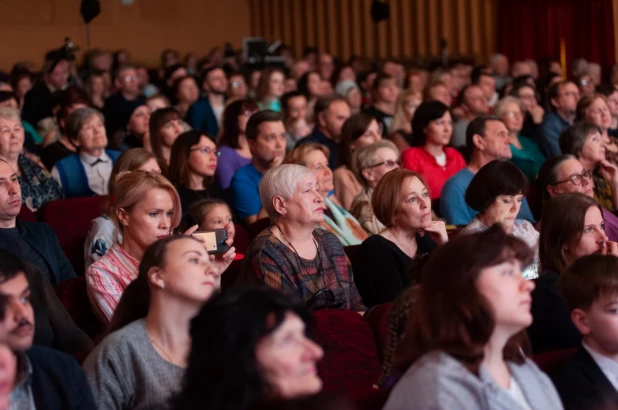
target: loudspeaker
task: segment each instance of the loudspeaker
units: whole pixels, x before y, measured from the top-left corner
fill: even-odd
[[[99,0],[82,0],[80,10],[82,16],[85,23],[88,24],[96,17],[100,14],[100,4]]]
[[[383,3],[380,1],[376,0],[372,3],[371,10],[371,16],[374,23],[377,23],[383,20],[389,19],[390,15],[390,8],[389,4]]]

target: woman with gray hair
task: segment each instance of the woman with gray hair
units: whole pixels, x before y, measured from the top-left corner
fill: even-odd
[[[259,188],[262,205],[272,222],[271,226],[262,231],[250,244],[245,257],[245,267],[240,280],[264,283],[285,293],[298,297],[310,307],[315,309],[336,307],[364,311],[365,307],[355,286],[351,266],[340,241],[335,235],[323,229],[316,229],[324,221],[324,200],[318,189],[317,178],[311,170],[303,166],[291,164],[285,164],[269,170],[263,177]]]
[[[34,212],[47,202],[62,198],[62,192],[58,184],[45,169],[38,159],[34,160],[27,157],[23,150],[25,137],[25,133],[20,116],[19,111],[10,107],[0,107],[0,158],[8,163],[17,174],[22,194],[22,203],[27,205]]]
[[[523,108],[522,103],[518,98],[512,96],[508,96],[501,99],[495,107],[495,113],[504,123],[508,130],[511,143],[510,146],[512,154],[512,161],[526,176],[531,183],[535,182],[539,169],[546,159],[532,135],[528,136],[521,135],[524,123],[525,112]]]
[[[359,180],[363,186],[361,193],[356,196],[353,201],[349,212],[356,218],[364,229],[371,234],[376,234],[386,228],[375,216],[371,203],[373,191],[380,180],[385,174],[392,170],[400,168],[401,164],[399,151],[393,142],[386,140],[382,140],[368,146],[361,148],[353,154],[353,170]]]
[[[65,130],[70,142],[77,147],[78,153],[68,156],[57,162],[52,171],[52,176],[59,182],[66,197],[77,197],[108,194],[108,184],[113,165],[120,153],[120,152],[105,149],[108,143],[103,116],[99,111],[91,108],[85,107],[76,110],[70,114],[66,121]]]

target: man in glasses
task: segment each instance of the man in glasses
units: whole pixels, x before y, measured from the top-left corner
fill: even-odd
[[[122,118],[128,117],[139,105],[143,104],[136,68],[131,65],[123,65],[116,70],[114,81],[114,86],[118,91],[106,99],[103,110],[107,135],[113,136],[115,132],[119,130],[124,122]]]
[[[559,135],[572,124],[575,118],[577,104],[580,98],[580,93],[576,84],[570,81],[561,81],[551,86],[548,91],[548,99],[550,103],[551,112],[547,113],[541,125],[539,146],[547,159],[562,154],[559,144]]]

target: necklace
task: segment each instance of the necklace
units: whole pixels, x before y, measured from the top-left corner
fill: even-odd
[[[298,252],[295,248],[291,242],[287,237],[284,232],[279,226],[275,224],[281,234],[283,238],[292,249],[297,258],[298,264],[298,269],[301,276],[308,276],[318,291],[324,289],[316,282],[313,277],[308,271],[306,275],[303,275],[303,262]],[[324,278],[324,273],[322,265],[320,251],[319,246],[315,238],[312,233],[312,239],[314,244],[316,248],[316,255],[318,260],[316,264],[316,271],[322,279],[322,282],[325,283]]]
[[[157,343],[155,341],[152,337],[149,336],[149,338],[152,344],[164,355],[164,359],[173,364],[176,365],[176,364],[167,353],[165,349],[164,349]]]
[[[407,249],[404,245],[394,233],[391,229],[388,230],[390,234],[396,241],[399,245],[403,252],[407,254],[409,257],[414,258],[416,252],[414,252],[414,255],[410,255],[410,251],[409,246]]]

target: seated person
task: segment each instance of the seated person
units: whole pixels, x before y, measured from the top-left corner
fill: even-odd
[[[48,347],[71,354],[88,354],[94,346],[89,337],[75,323],[64,307],[51,284],[41,274],[35,266],[25,262],[13,253],[2,250],[0,254],[0,264],[6,271],[0,271],[0,275],[4,273],[6,277],[0,277],[0,282],[9,281],[13,275],[23,275],[30,285],[30,300],[34,313],[34,345]],[[0,294],[6,284],[0,283]]]
[[[69,140],[77,147],[78,153],[66,157],[57,162],[51,173],[61,186],[64,194],[67,198],[96,195],[107,195],[109,178],[114,163],[121,152],[104,149],[108,143],[102,114],[97,110],[90,108],[80,108],[71,113],[66,120],[65,129]]]
[[[286,163],[267,172],[261,182],[259,191],[263,206],[272,222],[271,226],[262,231],[250,244],[245,258],[246,262],[239,280],[244,281],[261,282],[298,298],[309,306],[317,308],[334,307],[364,311],[365,307],[355,285],[350,263],[340,242],[335,235],[323,229],[316,229],[324,220],[324,200],[318,188],[318,181],[313,172],[305,167]]]
[[[0,374],[0,382],[2,386],[0,389],[0,409],[5,410],[9,410],[11,402],[10,396],[16,382],[17,368],[17,358],[11,349],[4,343],[0,343],[0,365],[3,370]],[[5,314],[3,306],[0,310],[0,320],[3,320]]]
[[[91,390],[83,371],[75,359],[68,355],[47,347],[33,346],[33,341],[35,330],[35,316],[30,299],[34,294],[34,286],[28,282],[23,270],[24,266],[20,260],[4,253],[0,267],[0,294],[5,301],[5,314],[0,327],[0,340],[4,341],[16,355],[22,364],[19,368],[14,388],[11,394],[11,408],[23,409],[64,409],[91,410],[96,408]]]
[[[120,173],[116,181],[114,202],[109,215],[122,238],[122,243],[113,245],[105,255],[86,270],[85,275],[89,298],[95,314],[106,324],[110,321],[123,291],[138,275],[138,266],[147,247],[158,239],[169,235],[179,224],[181,217],[180,200],[176,191],[170,182],[160,174],[141,171]]]
[[[17,174],[7,162],[0,160],[0,249],[6,250],[16,254],[23,260],[37,267],[40,272],[53,286],[65,280],[77,277],[74,270],[60,246],[53,230],[46,223],[30,222],[23,222],[17,218],[20,212],[22,203],[20,186],[18,182]]]
[[[549,158],[563,154],[559,142],[560,134],[570,126],[575,121],[577,103],[579,102],[580,94],[577,85],[571,81],[560,81],[550,86],[548,90],[547,99],[551,110],[546,113],[541,126],[539,138],[539,146],[546,158]]]
[[[367,238],[367,234],[356,219],[347,211],[343,207],[341,202],[334,192],[333,173],[328,165],[329,151],[325,146],[311,143],[307,143],[299,146],[285,157],[284,163],[289,164],[293,164],[305,166],[312,170],[316,177],[318,182],[318,189],[323,198],[324,216],[321,226],[325,229],[336,235],[344,246],[360,244],[363,240]]]
[[[486,230],[494,224],[498,224],[509,234],[525,242],[534,252],[533,262],[523,270],[523,274],[526,279],[535,279],[539,276],[538,246],[539,234],[530,222],[516,218],[528,188],[528,183],[526,177],[518,167],[509,161],[501,160],[495,160],[482,167],[472,180],[466,191],[465,201],[471,208],[479,212],[472,221],[459,233],[466,234]]]
[[[84,243],[84,256],[86,269],[92,264],[104,256],[114,243],[122,243],[122,235],[116,232],[116,228],[107,213],[94,219],[90,224],[89,230]],[[117,176],[121,173],[129,171],[134,171],[138,170],[157,173],[162,172],[154,154],[142,148],[135,148],[124,152],[119,156],[112,169],[109,180],[108,189],[110,200],[115,197],[115,184]],[[112,205],[111,200],[108,209],[108,213],[111,209]]]
[[[198,314],[202,306],[220,287],[221,272],[211,261],[202,243],[193,237],[176,235],[166,237],[155,242],[147,248],[140,264],[138,276],[126,289],[120,300],[112,321],[110,333],[87,358],[83,365],[99,409],[170,409],[169,398],[178,392],[187,367],[191,341],[189,331],[191,319]]]
[[[506,234],[503,229],[494,226],[487,231],[456,237],[436,250],[423,269],[421,284],[403,339],[399,345],[396,358],[398,369],[403,375],[390,394],[384,410],[465,409],[532,409],[541,410],[562,409],[560,399],[550,380],[527,356],[528,352],[524,329],[532,322],[529,301],[534,284],[523,277],[521,270],[533,257],[531,249],[518,239]]]
[[[212,198],[214,199],[203,199],[193,203],[188,211],[198,226],[200,230],[206,230],[225,229],[227,232],[227,238],[233,242],[235,235],[235,226],[233,221],[231,209],[227,203],[220,199]],[[236,253],[236,259],[243,259],[244,255]]]
[[[372,144],[382,139],[382,130],[376,119],[366,114],[360,113],[352,116],[345,121],[341,131],[339,167],[333,171],[334,192],[341,201],[344,208],[349,211],[353,200],[362,190],[362,185],[352,170],[352,159],[354,151],[361,148]]]
[[[193,202],[206,198],[217,198],[224,199],[226,195],[214,178],[217,167],[219,153],[213,140],[203,131],[191,130],[178,136],[172,147],[168,172],[169,179],[174,185],[180,197],[182,210],[188,210]]]
[[[400,167],[399,152],[396,147],[391,141],[385,140],[381,140],[369,146],[361,148],[355,152],[353,160],[353,169],[357,176],[363,186],[363,190],[354,199],[350,208],[350,212],[359,222],[364,230],[371,234],[377,234],[386,227],[376,218],[371,204],[372,194],[377,184],[386,173]]]
[[[231,204],[236,216],[248,225],[260,219],[258,216],[265,217],[260,200],[259,185],[264,173],[282,163],[285,154],[286,140],[285,130],[282,120],[281,114],[268,110],[255,113],[250,117],[246,127],[246,136],[252,156],[251,163],[238,169],[230,182],[230,188]]]
[[[429,101],[421,104],[415,112],[412,122],[412,139],[413,147],[405,150],[402,154],[402,167],[422,175],[427,182],[427,186],[432,200],[440,198],[443,186],[448,179],[466,166],[463,156],[454,148],[448,147],[453,131],[452,118],[447,106],[438,101]]]
[[[611,212],[614,212],[618,203],[618,169],[615,165],[606,160],[606,148],[603,141],[602,132],[601,128],[596,125],[589,123],[577,123],[562,132],[560,136],[560,146],[563,153],[575,156],[585,169],[592,171],[594,185],[593,187],[595,200],[604,208]]]
[[[580,193],[564,193],[549,200],[543,207],[542,219],[539,242],[539,255],[541,267],[541,274],[535,282],[536,286],[532,294],[532,304],[531,309],[534,319],[533,324],[527,329],[534,353],[538,353],[576,347],[580,344],[581,337],[571,321],[562,296],[558,291],[557,284],[560,275],[574,262],[581,257],[595,253],[608,253],[618,256],[618,244],[608,241],[603,229],[604,222],[599,204],[593,199]]]
[[[234,410],[253,410],[257,404],[266,404],[273,400],[298,398],[318,393],[322,388],[322,382],[316,371],[316,364],[324,355],[322,348],[309,338],[310,313],[303,305],[275,290],[264,287],[239,287],[214,295],[204,306],[191,323],[191,350],[188,360],[188,365],[181,392],[174,401],[175,409],[192,410],[227,408],[231,396],[236,398]],[[225,333],[221,331],[223,325],[226,329]]]
[[[176,109],[169,107],[164,107],[153,112],[150,117],[149,124],[149,130],[151,150],[156,156],[159,163],[164,168],[169,166],[172,146],[177,137],[185,131],[182,121],[181,115]],[[145,144],[147,150],[148,148]]]
[[[386,228],[378,234],[368,237],[361,246],[359,269],[355,275],[355,281],[364,303],[368,307],[393,301],[405,288],[419,279],[412,277],[411,269],[414,257],[427,253],[436,246],[449,242],[444,221],[432,221],[430,193],[421,176],[409,170],[398,169],[385,174],[377,185],[372,198],[372,207],[377,218]]]
[[[559,278],[558,285],[563,296],[572,321],[582,336],[582,342],[576,355],[566,363],[554,382],[567,410],[612,409],[618,408],[618,388],[613,376],[616,365],[618,338],[613,310],[618,303],[618,258],[611,255],[589,255],[576,260]]]
[[[540,169],[537,180],[537,188],[539,198],[544,202],[556,196],[570,192],[579,192],[591,198],[594,196],[594,182],[592,178],[592,172],[585,169],[579,161],[572,155],[561,155],[547,160]],[[604,228],[605,233],[610,241],[618,242],[618,217],[604,208],[602,208],[602,215],[605,223]]]
[[[448,224],[459,225],[466,225],[471,222],[477,212],[468,206],[465,201],[465,192],[475,174],[485,165],[491,161],[498,159],[503,160],[511,159],[512,155],[508,130],[504,124],[497,116],[481,116],[471,121],[466,132],[466,145],[471,154],[471,160],[467,166],[447,180],[442,190],[442,195],[440,203],[440,214]],[[518,218],[534,223],[535,221],[526,199],[524,197]]]
[[[22,193],[22,202],[34,212],[47,202],[62,198],[63,194],[58,184],[49,174],[40,161],[34,162],[23,154],[25,133],[18,110],[8,107],[0,107],[0,158],[7,162],[17,174]]]

